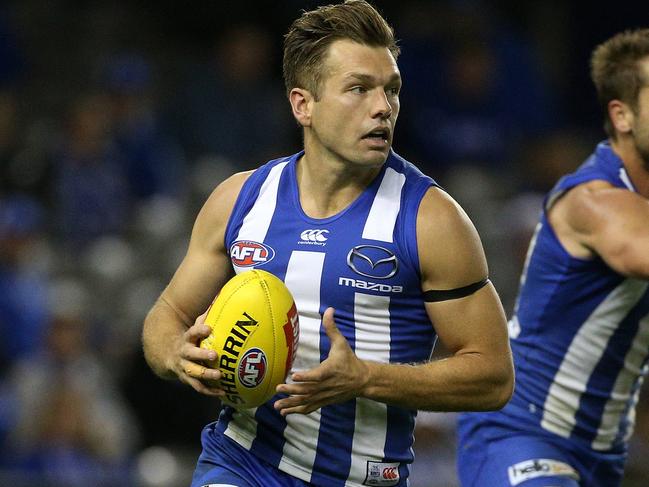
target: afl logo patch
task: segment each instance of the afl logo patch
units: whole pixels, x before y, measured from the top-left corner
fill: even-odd
[[[232,263],[238,267],[245,267],[260,266],[265,264],[272,260],[275,255],[275,251],[270,246],[257,242],[245,240],[241,240],[233,243],[230,248],[230,255]]]
[[[267,366],[267,359],[265,354],[260,348],[252,348],[245,353],[241,359],[238,369],[239,382],[246,388],[252,388],[256,387],[262,383],[264,378]]]

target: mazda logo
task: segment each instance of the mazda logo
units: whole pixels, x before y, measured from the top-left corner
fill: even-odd
[[[394,276],[398,271],[398,260],[393,252],[383,247],[372,245],[359,245],[352,248],[347,256],[347,264],[353,271],[362,276],[377,279],[388,279]]]

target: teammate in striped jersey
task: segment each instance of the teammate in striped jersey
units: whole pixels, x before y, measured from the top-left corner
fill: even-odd
[[[396,61],[399,52],[391,28],[372,6],[362,0],[352,0],[307,12],[295,21],[285,39],[284,70],[288,97],[295,119],[303,127],[304,151],[266,163],[254,172],[236,174],[216,188],[197,217],[187,253],[170,283],[145,320],[143,337],[146,359],[159,376],[180,379],[202,393],[219,397],[224,391],[206,386],[200,379],[219,379],[221,374],[200,364],[214,355],[196,346],[210,331],[199,316],[231,274],[258,266],[284,279],[295,298],[300,318],[300,342],[292,373],[273,399],[254,410],[223,409],[218,422],[206,426],[201,437],[203,448],[191,486],[407,486],[412,453],[414,419],[417,410],[490,410],[502,407],[511,395],[513,376],[504,315],[497,293],[487,278],[487,266],[478,235],[463,210],[429,178],[390,149],[399,109],[400,74]],[[437,334],[452,354],[447,360],[429,361]]]
[[[577,171],[561,179],[545,199],[542,217],[531,243],[516,308],[509,326],[516,373],[516,391],[511,401],[501,412],[465,414],[460,417],[459,470],[463,486],[510,486],[615,487],[621,484],[628,440],[633,431],[635,407],[649,357],[649,29],[619,33],[593,50],[591,73],[605,117],[607,137]]]

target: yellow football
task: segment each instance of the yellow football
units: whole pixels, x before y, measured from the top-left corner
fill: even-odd
[[[299,320],[294,300],[289,290],[281,280],[269,272],[256,269],[238,274],[226,283],[209,308],[205,321],[212,329],[212,333],[200,343],[200,347],[217,351],[218,357],[212,365],[223,373],[218,385],[227,393],[222,399],[223,403],[238,408],[250,408],[258,406],[273,397],[277,385],[284,382],[294,360],[299,340]]]

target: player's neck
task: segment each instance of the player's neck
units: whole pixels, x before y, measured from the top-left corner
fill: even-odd
[[[638,152],[631,138],[624,139],[619,137],[617,141],[611,141],[611,146],[616,154],[622,159],[626,171],[634,186],[638,193],[646,198],[649,198],[649,161],[645,161]]]
[[[311,218],[326,218],[334,215],[345,209],[360,196],[381,170],[381,166],[375,167],[356,167],[344,162],[305,154],[298,162],[296,168],[296,173],[300,199],[303,211]]]

